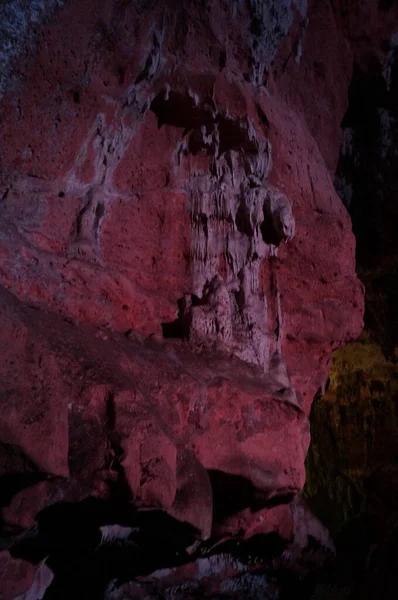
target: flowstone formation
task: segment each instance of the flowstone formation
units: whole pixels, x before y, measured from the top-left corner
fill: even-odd
[[[317,570],[333,556],[333,542],[301,498],[305,477],[304,463],[310,440],[308,417],[315,392],[326,383],[332,351],[358,336],[362,328],[363,288],[355,273],[355,242],[348,213],[332,186],[341,141],[340,122],[345,112],[354,52],[346,38],[343,12],[329,2],[242,2],[87,0],[27,4],[16,0],[1,7],[1,52],[6,54],[0,118],[0,268],[1,355],[0,492],[1,507],[0,598],[4,600],[91,598],[288,598],[294,592],[310,596]]]

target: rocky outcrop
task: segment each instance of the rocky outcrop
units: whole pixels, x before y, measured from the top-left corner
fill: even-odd
[[[16,27],[23,52],[13,45],[6,56],[13,75],[3,92],[0,134],[0,267],[2,336],[1,377],[0,474],[2,481],[3,548],[13,559],[46,564],[55,576],[44,597],[120,597],[120,584],[127,579],[126,597],[161,594],[165,597],[189,597],[190,592],[211,595],[225,579],[224,597],[245,592],[247,598],[279,593],[288,580],[294,588],[332,553],[330,540],[297,499],[305,481],[304,462],[309,443],[308,415],[315,392],[326,383],[331,352],[358,335],[362,327],[363,287],[355,275],[354,242],[349,215],[333,186],[354,51],[339,21],[339,10],[328,2],[127,2],[74,0],[49,4],[50,13],[17,1],[7,4],[7,32]],[[272,569],[282,572],[286,582],[272,589]],[[205,582],[197,588],[183,588],[188,578],[197,582],[202,572]],[[326,25],[329,43],[318,46]],[[11,579],[8,597],[16,597]],[[314,67],[313,50],[320,47]]]

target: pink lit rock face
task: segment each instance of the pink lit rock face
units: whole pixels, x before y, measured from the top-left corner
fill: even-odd
[[[66,1],[34,29],[30,53],[11,57],[14,76],[1,100],[0,155],[0,218],[1,348],[1,378],[0,473],[3,478],[30,477],[4,499],[3,518],[12,540],[38,524],[40,537],[49,508],[94,497],[100,502],[118,499],[142,509],[155,508],[197,529],[190,552],[205,540],[217,541],[273,532],[290,541],[296,529],[291,508],[266,510],[267,504],[287,502],[299,493],[304,483],[304,461],[309,443],[308,413],[316,390],[326,382],[331,350],[358,336],[362,326],[363,289],[355,274],[354,243],[349,217],[331,183],[340,144],[339,124],[345,111],[353,52],[327,3],[283,2],[268,11],[262,3],[99,2]],[[244,492],[233,509],[218,508],[215,492],[228,482]],[[314,76],[313,53],[328,22],[329,43],[322,46]]]

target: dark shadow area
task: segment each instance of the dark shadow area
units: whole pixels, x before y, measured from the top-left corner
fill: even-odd
[[[160,510],[137,510],[131,503],[104,501],[93,498],[89,498],[77,503],[60,503],[46,508],[37,515],[38,532],[36,536],[16,544],[12,549],[12,555],[36,563],[48,556],[46,563],[55,574],[55,578],[45,595],[45,600],[70,598],[89,599],[103,598],[104,591],[109,581],[116,578],[121,581],[130,580],[139,575],[146,575],[160,568],[165,568],[179,565],[190,560],[185,549],[194,543],[198,534],[195,528],[186,523],[182,523]],[[132,528],[129,535],[103,542],[100,526],[116,525]]]
[[[165,338],[183,339],[184,340],[189,338],[191,322],[191,307],[200,306],[204,301],[195,295],[191,294],[191,295],[178,299],[178,318],[171,322],[161,323],[163,336]]]
[[[267,563],[279,557],[287,547],[287,541],[282,539],[278,534],[273,532],[268,534],[256,534],[249,539],[238,543],[236,540],[229,540],[218,545],[205,556],[226,553],[238,559],[244,563],[256,562],[261,563]]]
[[[396,5],[397,1],[398,0],[379,0],[379,8],[384,11],[388,11]]]
[[[271,245],[278,247],[283,239],[276,229],[273,221],[273,217],[271,213],[264,206],[263,211],[263,221],[260,227],[261,234],[263,239],[266,244]]]
[[[48,475],[39,471],[35,465],[28,459],[18,446],[4,443],[0,443],[1,469],[2,475],[0,475],[0,507],[7,506],[18,492],[48,478]]]
[[[250,213],[249,208],[243,198],[240,201],[238,209],[236,214],[235,221],[236,226],[239,232],[244,234],[248,236],[252,236],[254,232],[253,233],[253,229],[250,218]]]
[[[201,105],[197,105],[194,98],[187,94],[171,91],[161,91],[151,103],[151,109],[158,119],[158,127],[168,125],[182,129],[184,135],[191,131],[188,143],[189,151],[194,155],[202,151],[212,154],[218,153],[218,157],[229,150],[242,151],[248,154],[257,154],[258,150],[256,142],[250,138],[248,124],[243,121],[229,118],[221,114],[214,114],[214,104],[211,98],[205,99]],[[214,142],[209,142],[213,134],[217,129],[218,148],[214,147]],[[205,142],[203,138],[202,127],[204,127],[209,140]]]
[[[217,523],[249,507],[253,511],[257,511],[263,508],[291,502],[295,494],[283,491],[279,494],[271,496],[265,491],[255,488],[249,480],[241,476],[228,474],[222,471],[214,470],[209,470],[208,473],[212,487],[213,495],[213,521]]]
[[[151,104],[151,109],[158,119],[158,125],[159,129],[163,125],[169,125],[187,130],[199,128],[203,125],[209,125],[213,122],[212,112],[196,105],[194,100],[191,96],[172,91],[163,91],[155,97]]]
[[[0,476],[0,507],[8,506],[14,496],[20,491],[48,478],[47,474],[41,473],[15,473],[11,474]]]
[[[398,221],[398,171],[397,167],[398,129],[398,54],[396,49],[389,53],[383,68],[375,61],[366,73],[355,67],[349,91],[349,107],[344,118],[342,125],[345,140],[342,147],[335,180],[336,189],[349,211],[356,240],[356,252],[358,273],[366,288],[365,328],[381,346],[386,357],[395,361],[394,349],[398,342],[398,322],[396,318],[396,308],[398,304],[398,237],[396,233],[396,225]]]
[[[173,339],[184,339],[182,340],[188,339],[189,335],[189,325],[182,320],[178,318],[171,322],[161,323],[162,329],[162,333],[164,338]]]

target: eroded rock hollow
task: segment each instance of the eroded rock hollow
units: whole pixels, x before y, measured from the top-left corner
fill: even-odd
[[[309,414],[316,391],[325,386],[332,352],[361,334],[364,290],[355,272],[355,242],[350,217],[334,186],[353,65],[366,65],[367,55],[386,55],[385,44],[397,23],[395,7],[379,7],[376,2],[302,1],[57,0],[47,2],[12,0],[0,5],[0,244],[1,377],[0,467],[1,533],[0,570],[2,600],[52,598],[288,598],[301,585],[305,594],[308,577],[334,553],[329,535],[301,499],[309,442]],[[355,26],[365,31],[369,46],[354,37]]]

